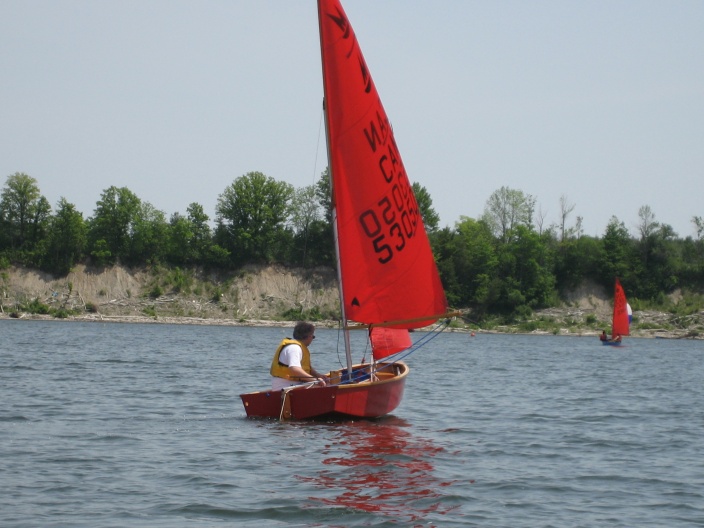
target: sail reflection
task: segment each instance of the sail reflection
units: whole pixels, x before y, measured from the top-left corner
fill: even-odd
[[[324,455],[332,455],[322,461],[328,467],[314,477],[299,477],[300,479],[332,492],[329,496],[310,498],[314,501],[333,506],[341,506],[357,510],[402,518],[406,522],[421,520],[431,513],[444,514],[456,508],[442,505],[441,488],[449,486],[453,482],[442,481],[434,476],[433,457],[444,451],[429,440],[415,436],[408,430],[409,422],[390,416],[378,421],[347,422],[335,425],[339,432],[339,440],[325,450]]]

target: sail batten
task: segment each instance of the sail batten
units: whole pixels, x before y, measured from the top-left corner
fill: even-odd
[[[417,328],[432,323],[433,319],[422,319],[428,314],[439,314],[447,311],[447,302],[420,213],[387,116],[353,30],[339,0],[318,0],[329,163],[332,176],[332,202],[335,209],[343,318],[365,324],[373,324],[393,320],[414,320],[405,328]]]

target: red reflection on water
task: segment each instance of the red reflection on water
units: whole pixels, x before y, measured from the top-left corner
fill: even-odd
[[[432,458],[444,450],[428,440],[414,436],[407,429],[409,423],[394,417],[389,417],[381,421],[362,421],[339,424],[340,440],[326,449],[327,454],[343,450],[342,456],[331,456],[323,460],[323,464],[333,467],[323,470],[315,477],[297,477],[305,481],[334,492],[334,497],[311,497],[311,500],[329,505],[348,507],[355,510],[401,517],[408,521],[419,521],[432,512],[444,514],[456,508],[442,505],[439,490],[453,483],[435,478]]]

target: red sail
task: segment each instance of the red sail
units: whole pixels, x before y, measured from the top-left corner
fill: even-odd
[[[447,303],[424,226],[386,114],[352,28],[338,0],[318,0],[325,102],[327,119],[329,164],[332,174],[332,197],[337,219],[339,262],[346,319],[367,324],[389,321],[414,321],[397,326],[409,328],[425,326],[447,311]]]
[[[408,329],[396,329],[381,327],[373,327],[370,332],[370,338],[374,359],[378,361],[391,355],[407,349],[412,346],[412,342]]]
[[[618,279],[616,279],[615,284],[612,329],[612,338],[616,338],[618,336],[629,336],[629,321],[628,306],[625,293]]]

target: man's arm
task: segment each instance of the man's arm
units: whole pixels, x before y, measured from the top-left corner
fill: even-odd
[[[312,374],[309,374],[304,370],[300,367],[294,366],[289,366],[288,368],[290,377],[297,381],[308,382],[321,381],[324,386],[327,383],[325,377],[320,375],[318,372],[312,369]]]

